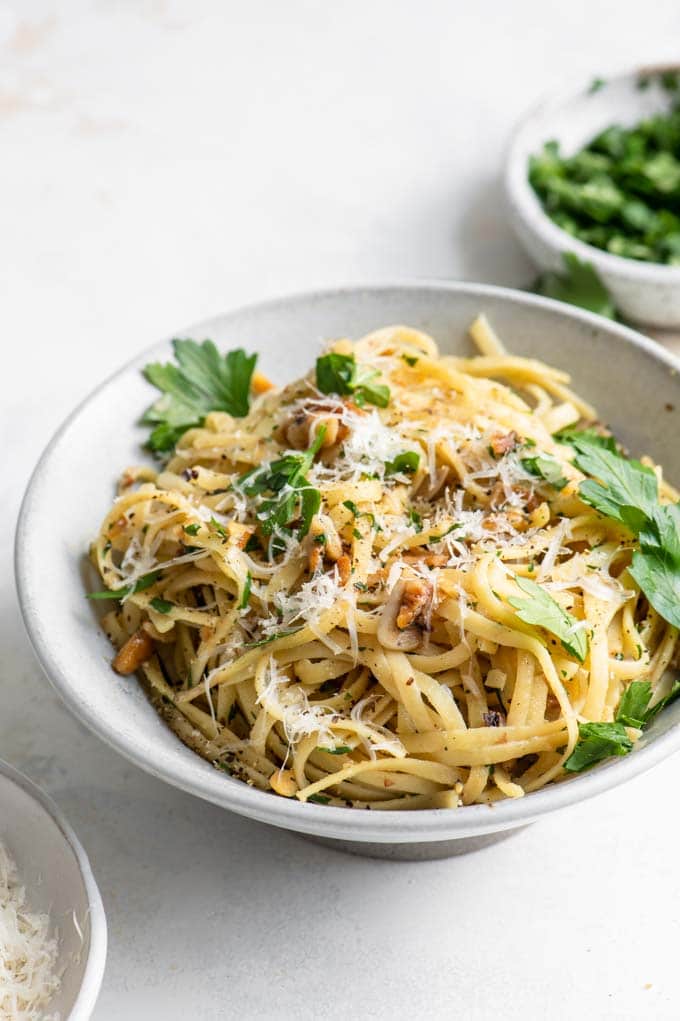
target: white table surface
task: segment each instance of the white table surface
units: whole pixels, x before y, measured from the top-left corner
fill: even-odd
[[[310,286],[397,276],[426,275],[523,285],[532,275],[504,220],[498,172],[510,125],[541,92],[574,71],[588,77],[610,66],[671,57],[680,26],[678,0],[642,5],[617,0],[430,2],[174,2],[5,0],[0,6],[0,290],[2,312],[0,426],[4,527],[0,532],[0,753],[50,791],[68,815],[90,854],[108,912],[110,951],[96,1021],[365,1018],[558,1019],[675,1019],[680,1015],[676,979],[680,888],[676,758],[630,784],[469,857],[427,864],[395,864],[349,857],[222,812],[153,780],[106,748],[71,718],[41,676],[21,626],[11,570],[12,527],[29,473],[53,429],[94,384],[157,337],[239,302]]]

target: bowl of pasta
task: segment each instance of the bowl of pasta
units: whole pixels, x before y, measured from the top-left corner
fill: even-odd
[[[420,282],[315,292],[254,305],[199,324],[152,348],[95,390],[54,436],[33,475],[21,511],[16,544],[17,583],[26,626],[45,672],[72,711],[99,736],[143,769],[218,806],[353,851],[387,857],[434,857],[469,850],[558,809],[602,792],[645,770],[680,746],[677,636],[680,620],[680,541],[674,480],[680,480],[676,435],[680,385],[675,363],[661,348],[623,326],[546,299],[490,286]],[[54,505],[69,506],[69,514],[55,518]]]

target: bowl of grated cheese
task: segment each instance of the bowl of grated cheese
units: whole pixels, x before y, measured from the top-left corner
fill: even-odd
[[[0,761],[0,1020],[9,1021],[86,1021],[92,1014],[103,978],[107,943],[107,928],[101,897],[86,854],[76,836],[52,800],[31,781],[8,764]]]

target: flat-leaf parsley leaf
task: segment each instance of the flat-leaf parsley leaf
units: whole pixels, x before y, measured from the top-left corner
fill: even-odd
[[[206,340],[201,343],[191,340],[174,339],[172,343],[177,363],[149,363],[143,370],[147,379],[162,392],[163,396],[148,409],[142,419],[143,423],[154,426],[147,444],[151,450],[164,453],[173,449],[186,429],[202,425],[207,413],[220,410],[236,417],[244,417],[248,412],[251,379],[258,355],[249,355],[240,348],[221,355],[212,341]]]

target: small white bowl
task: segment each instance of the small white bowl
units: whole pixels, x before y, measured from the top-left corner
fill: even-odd
[[[85,553],[111,503],[116,477],[126,465],[140,463],[146,432],[137,423],[155,394],[140,371],[146,362],[172,356],[168,339],[145,352],[96,389],[68,419],[50,443],[34,473],[20,511],[16,542],[16,577],[25,624],[44,670],[74,714],[111,746],[156,777],[229,810],[351,850],[382,857],[432,858],[466,851],[551,812],[604,791],[644,771],[680,747],[680,699],[658,716],[631,754],[522,798],[454,810],[362,811],[290,800],[256,789],[219,771],[181,743],[152,707],[135,677],[121,678],[111,670],[112,650],[84,593],[95,583]],[[575,389],[595,405],[626,446],[636,453],[648,453],[666,468],[669,479],[680,479],[680,449],[676,441],[680,402],[679,364],[658,345],[621,325],[561,303],[520,292],[476,284],[421,281],[306,293],[245,307],[179,331],[178,336],[211,339],[223,350],[239,345],[260,353],[260,370],[281,384],[307,372],[323,338],[358,336],[387,323],[405,323],[431,333],[446,353],[471,353],[468,325],[484,311],[512,353],[541,359],[573,372]],[[68,513],[55,513],[55,507],[68,507]]]
[[[612,123],[630,127],[647,117],[669,108],[672,96],[652,78],[647,89],[638,88],[640,77],[675,68],[665,65],[657,68],[642,68],[607,77],[601,87],[591,92],[587,81],[563,90],[544,99],[520,122],[512,137],[505,170],[505,188],[511,222],[518,238],[532,260],[542,269],[564,270],[563,253],[570,252],[593,264],[621,313],[632,321],[660,327],[680,326],[680,267],[644,262],[613,255],[576,239],[556,225],[545,212],[528,179],[529,157],[540,152],[545,142],[556,139],[563,155],[571,156]]]
[[[49,1015],[57,1014],[64,1021],[86,1021],[91,1017],[103,978],[107,947],[107,927],[101,897],[86,854],[73,831],[52,800],[31,781],[8,764],[0,761],[0,840],[16,863],[30,911],[49,913],[59,948],[56,970],[61,977],[61,987],[47,1009]]]

